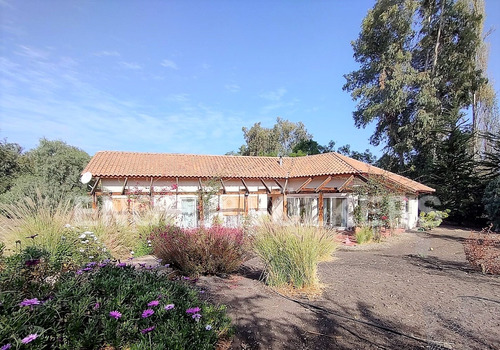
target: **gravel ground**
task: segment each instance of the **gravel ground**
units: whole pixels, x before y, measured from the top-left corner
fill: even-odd
[[[322,295],[314,300],[300,299],[290,300],[276,293],[259,281],[262,267],[257,259],[249,260],[239,273],[225,278],[210,276],[200,278],[197,283],[199,287],[207,290],[207,297],[218,303],[225,304],[236,328],[236,335],[231,345],[233,349],[500,349],[500,276],[484,275],[471,269],[466,262],[462,244],[463,239],[469,235],[468,231],[451,228],[438,228],[430,233],[418,232],[405,233],[386,242],[338,250],[333,261],[320,264],[320,279],[324,286]]]

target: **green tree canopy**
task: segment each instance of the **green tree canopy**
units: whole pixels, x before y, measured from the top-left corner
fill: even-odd
[[[18,162],[20,169],[18,176],[9,183],[9,189],[0,196],[0,201],[5,202],[14,202],[26,196],[32,197],[36,196],[36,191],[40,191],[42,195],[52,198],[56,201],[63,196],[68,197],[72,196],[85,195],[86,191],[85,185],[79,182],[80,174],[90,159],[90,156],[82,150],[69,145],[62,141],[52,141],[42,138],[37,148],[23,154],[19,153],[19,157]]]
[[[310,140],[312,136],[307,131],[303,123],[299,122],[295,123],[278,117],[275,125],[271,128],[262,127],[260,122],[255,124],[250,128],[242,127],[246,144],[240,147],[239,154],[247,156],[279,156],[277,155],[287,156],[291,154],[295,146],[302,141]]]
[[[471,105],[473,93],[485,82],[481,69],[477,67],[475,59],[480,43],[480,17],[465,0],[378,0],[363,21],[361,33],[353,45],[355,59],[360,65],[360,69],[345,75],[346,81],[344,87],[358,103],[353,115],[356,127],[364,127],[373,122],[377,124],[370,141],[373,145],[386,144],[385,152],[396,160],[399,171],[407,170],[416,155],[420,153],[433,158],[438,143],[447,135],[444,131],[455,126],[463,116],[463,111]]]

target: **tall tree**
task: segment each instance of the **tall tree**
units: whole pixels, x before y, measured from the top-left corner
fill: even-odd
[[[490,79],[488,82],[479,86],[477,90],[473,93],[472,116],[472,123],[474,134],[474,152],[481,158],[490,151],[487,133],[500,133],[500,114],[496,92]],[[492,32],[490,28],[484,34],[484,22],[486,17],[484,0],[469,0],[473,10],[481,19],[478,29],[479,34],[483,37],[476,56],[476,67],[487,73],[489,58],[489,47],[486,40]]]
[[[14,202],[26,196],[35,197],[38,190],[43,195],[53,199],[54,205],[62,197],[85,195],[86,191],[85,185],[79,182],[80,174],[83,169],[90,159],[90,156],[82,150],[69,145],[62,141],[52,141],[45,139],[41,139],[38,147],[21,155],[19,161],[21,165],[21,170],[18,176],[13,181],[9,190],[0,196],[0,201],[5,202]]]
[[[0,194],[4,193],[9,190],[12,186],[15,178],[20,175],[21,167],[19,160],[22,152],[22,148],[20,145],[13,143],[8,143],[6,139],[0,141]]]
[[[277,156],[279,155],[286,156],[292,153],[295,146],[302,141],[306,141],[312,138],[307,131],[303,123],[301,122],[294,123],[278,117],[275,125],[271,128],[262,127],[260,122],[255,124],[250,128],[242,127],[246,144],[240,147],[239,154],[249,156]]]
[[[458,124],[465,109],[471,105],[473,93],[484,81],[481,70],[476,67],[475,58],[480,42],[478,31],[480,17],[467,4],[466,0],[378,0],[363,21],[361,33],[353,45],[355,59],[360,65],[360,69],[345,75],[346,83],[344,87],[359,104],[353,114],[356,126],[363,127],[376,121],[375,131],[370,140],[375,146],[385,142],[385,151],[398,171],[410,170],[416,156],[421,155],[431,164],[439,144],[446,136],[446,130]]]

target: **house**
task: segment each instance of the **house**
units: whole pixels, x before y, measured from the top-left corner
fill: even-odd
[[[294,220],[308,220],[317,225],[345,228],[354,226],[354,209],[358,202],[358,196],[352,191],[356,186],[360,186],[373,176],[380,178],[388,188],[398,189],[398,195],[402,200],[400,226],[406,228],[416,227],[418,216],[418,195],[426,193],[432,193],[434,189],[406,178],[334,152],[302,157],[272,157],[149,153],[102,151],[96,153],[83,171],[87,178],[93,180],[89,185],[94,209],[99,203],[105,211],[119,212],[140,210],[142,206],[152,206],[175,215],[179,224],[185,227],[194,227],[202,223],[209,225],[215,221],[230,226],[241,225],[245,218],[269,215],[276,220],[287,218]]]

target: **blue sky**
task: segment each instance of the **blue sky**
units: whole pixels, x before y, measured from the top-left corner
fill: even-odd
[[[355,129],[352,117],[355,104],[342,88],[345,81],[343,75],[357,68],[350,43],[357,38],[362,20],[373,4],[374,0],[334,1],[184,1],[136,0],[76,1],[68,0],[26,1],[0,0],[0,138],[21,144],[26,150],[37,146],[39,138],[59,139],[93,154],[100,150],[212,154],[222,154],[239,148],[244,142],[241,128],[259,122],[270,128],[278,116],[295,122],[302,121],[321,145],[333,139],[338,146],[349,143],[356,150],[372,149],[378,155],[380,150],[370,146],[368,140],[373,129]],[[490,77],[494,79],[496,91],[500,89],[500,34],[497,30],[490,37]],[[500,1],[487,0],[487,27],[497,28],[500,23]]]

